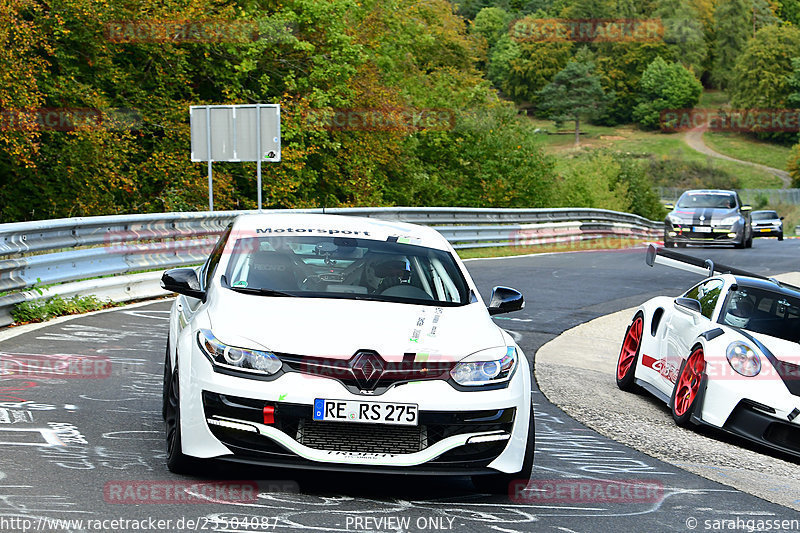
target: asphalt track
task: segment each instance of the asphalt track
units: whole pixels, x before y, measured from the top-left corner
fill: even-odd
[[[66,355],[98,356],[111,364],[84,378],[4,375],[0,378],[0,531],[117,531],[159,529],[170,531],[550,531],[575,532],[748,530],[767,523],[770,531],[800,530],[800,523],[771,521],[799,519],[797,512],[687,472],[602,436],[570,418],[535,390],[537,424],[535,468],[531,487],[517,499],[475,493],[469,479],[366,475],[241,468],[211,464],[198,478],[181,478],[166,471],[161,413],[161,381],[169,301],[159,301],[56,322],[0,341],[3,362],[14,358],[13,354]],[[542,345],[564,331],[592,319],[633,306],[657,294],[677,294],[698,278],[690,273],[645,267],[643,249],[628,251],[571,253],[467,262],[485,298],[495,283],[522,289],[527,299],[526,309],[497,321],[515,334],[530,359]],[[797,269],[800,241],[757,241],[752,250],[689,250],[695,254],[769,275]],[[194,487],[190,502],[171,499],[163,487],[200,481],[232,481],[247,488],[259,484],[252,497]],[[623,491],[631,482],[652,489],[646,495]],[[581,482],[595,492],[569,492]],[[160,489],[127,491],[146,482]],[[58,522],[52,520],[83,520],[83,524]]]

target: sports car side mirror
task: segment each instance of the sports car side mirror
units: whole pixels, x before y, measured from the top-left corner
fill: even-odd
[[[698,300],[691,298],[680,297],[675,299],[675,305],[676,309],[680,310],[684,310],[684,309],[698,313],[702,312],[701,304]]]
[[[490,304],[488,307],[489,314],[494,315],[516,311],[523,309],[525,304],[523,295],[518,291],[512,288],[498,286],[493,288]]]
[[[185,267],[166,270],[162,276],[161,283],[162,289],[195,298],[200,299],[205,299],[205,293],[200,287],[200,283],[194,268],[189,268]]]
[[[752,206],[748,205],[742,205],[741,207],[741,211],[746,212],[746,211],[750,211],[752,210]]]

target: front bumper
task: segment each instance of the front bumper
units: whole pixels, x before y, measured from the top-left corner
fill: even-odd
[[[753,237],[778,237],[783,236],[783,228],[771,226],[763,227],[753,226]]]
[[[733,411],[723,427],[724,430],[734,434],[748,439],[773,449],[800,457],[800,425],[775,418],[772,408],[747,400],[742,400]]]
[[[735,244],[744,242],[744,228],[738,224],[731,226],[694,226],[686,224],[672,224],[666,221],[665,230],[665,240],[678,243],[719,244]],[[707,228],[707,231],[694,231],[700,228]]]
[[[379,472],[468,475],[497,472],[512,473],[521,469],[527,443],[530,412],[530,369],[521,351],[519,365],[507,387],[495,390],[459,391],[443,380],[412,382],[394,386],[379,396],[352,394],[342,383],[330,378],[289,372],[272,381],[262,381],[217,373],[193,342],[191,352],[180,356],[180,400],[183,453],[189,456],[284,467]],[[415,403],[419,406],[419,426],[392,426],[362,423],[312,421],[313,403],[318,398],[345,400]],[[263,415],[265,404],[274,407],[274,422],[265,425]]]

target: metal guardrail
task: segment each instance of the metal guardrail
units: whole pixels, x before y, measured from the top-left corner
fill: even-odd
[[[158,283],[162,269],[201,263],[208,254],[218,235],[235,216],[256,211],[228,211],[83,217],[30,222],[0,224],[0,295],[0,322],[0,326],[12,324],[11,309],[21,302],[47,298],[57,294],[63,297],[90,294],[120,302],[164,294]],[[605,236],[658,238],[663,230],[663,224],[634,215],[598,209],[515,209],[443,208],[349,208],[327,209],[324,213],[373,217],[433,226],[458,249],[501,246],[523,246],[599,238]],[[304,209],[290,212],[321,213],[322,209]]]

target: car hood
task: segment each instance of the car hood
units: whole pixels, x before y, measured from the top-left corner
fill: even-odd
[[[207,310],[213,334],[223,342],[231,345],[256,344],[275,352],[349,360],[358,350],[375,350],[387,360],[399,360],[407,353],[437,355],[458,360],[477,351],[506,345],[500,327],[494,323],[483,305],[478,303],[457,307],[446,307],[328,298],[282,297],[249,295],[224,289],[217,291],[213,304]]]
[[[794,342],[788,341],[760,333],[748,332],[751,335],[765,346],[778,360],[795,364],[800,364],[800,344]]]
[[[737,216],[740,214],[737,208],[728,209],[724,208],[675,208],[670,214],[691,222],[697,224],[704,222],[710,222],[717,223],[730,216]]]

